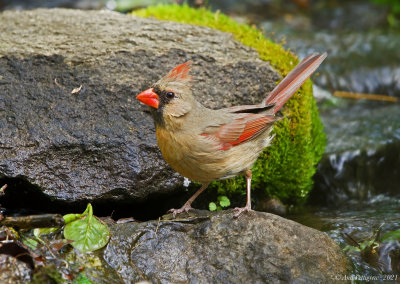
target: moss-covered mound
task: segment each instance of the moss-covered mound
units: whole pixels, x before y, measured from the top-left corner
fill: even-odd
[[[305,200],[313,184],[312,177],[316,171],[316,166],[322,155],[326,142],[322,124],[319,118],[317,106],[312,94],[312,84],[309,79],[294,96],[288,102],[282,112],[287,117],[276,124],[274,130],[276,136],[271,147],[266,149],[253,167],[253,188],[265,191],[267,196],[276,197],[286,203],[294,204]],[[265,38],[261,31],[247,25],[238,23],[223,14],[211,12],[205,9],[194,9],[187,6],[171,5],[160,5],[133,12],[135,15],[190,24],[205,26],[234,34],[234,38],[240,42],[257,50],[262,60],[269,61],[274,68],[284,77],[298,63],[298,59],[291,53],[285,50],[279,45]],[[218,188],[219,194],[229,194],[245,191],[245,183],[243,177],[238,177],[230,180],[214,182],[212,186]]]

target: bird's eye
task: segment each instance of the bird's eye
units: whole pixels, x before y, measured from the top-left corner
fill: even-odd
[[[175,94],[172,92],[167,92],[167,97],[170,98],[174,98]]]

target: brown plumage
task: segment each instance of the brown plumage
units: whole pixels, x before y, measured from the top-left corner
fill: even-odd
[[[153,117],[155,122],[157,141],[163,157],[171,166],[175,170],[191,180],[200,181],[203,185],[185,204],[182,208],[169,210],[175,215],[189,210],[194,199],[214,180],[230,178],[243,173],[247,180],[247,202],[244,208],[235,208],[235,217],[239,216],[242,212],[251,210],[250,190],[251,184],[251,168],[258,157],[265,147],[269,146],[273,138],[270,134],[274,122],[281,118],[277,113],[286,102],[318,67],[326,57],[326,53],[321,54],[315,53],[306,58],[290,72],[274,90],[258,105],[250,105],[238,106],[216,110],[208,109],[195,100],[191,89],[190,62],[179,65],[173,69],[150,88],[138,95],[137,99],[151,107]]]

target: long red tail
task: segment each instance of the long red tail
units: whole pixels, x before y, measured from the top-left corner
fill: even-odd
[[[327,52],[321,54],[319,53],[313,53],[301,61],[269,94],[263,103],[267,105],[270,104],[275,104],[274,111],[275,113],[279,111],[286,102],[300,87],[315,71],[327,56]]]

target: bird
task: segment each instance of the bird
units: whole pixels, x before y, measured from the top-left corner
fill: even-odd
[[[242,213],[251,211],[251,191],[252,167],[258,157],[266,147],[270,146],[274,137],[271,133],[274,123],[282,118],[280,110],[287,101],[314,72],[328,55],[324,53],[312,53],[301,61],[259,104],[234,106],[220,109],[210,109],[198,102],[192,88],[194,80],[190,74],[192,61],[188,61],[175,67],[148,89],[138,94],[136,98],[142,103],[150,107],[150,112],[154,120],[157,143],[164,159],[172,168],[183,176],[191,180],[201,182],[201,186],[195,193],[181,208],[168,210],[175,216],[192,209],[191,204],[208,186],[211,181],[231,178],[240,175],[244,175],[246,179],[247,193],[246,206],[234,208],[234,218],[239,217]]]

